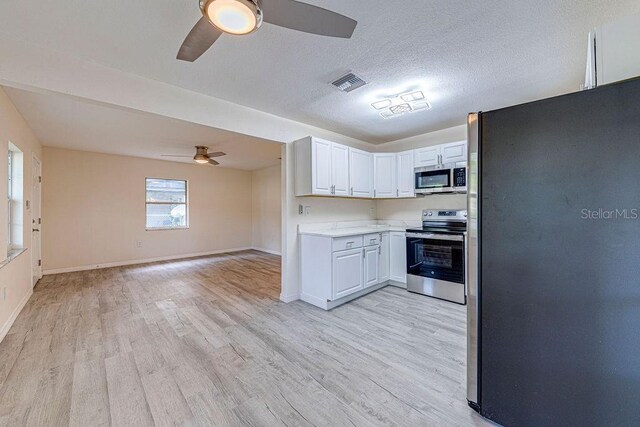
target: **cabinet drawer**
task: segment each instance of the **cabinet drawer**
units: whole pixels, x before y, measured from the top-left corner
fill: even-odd
[[[360,248],[363,246],[363,235],[357,235],[355,236],[350,236],[337,238],[333,238],[332,247],[333,252],[345,250],[349,249]]]
[[[368,234],[364,236],[364,246],[380,245],[380,233],[371,233],[373,234]]]

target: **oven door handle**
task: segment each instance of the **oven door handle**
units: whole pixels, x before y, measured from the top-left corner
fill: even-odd
[[[443,234],[423,233],[406,233],[406,238],[416,238],[428,240],[435,240],[458,241],[464,241],[464,235],[447,235]]]

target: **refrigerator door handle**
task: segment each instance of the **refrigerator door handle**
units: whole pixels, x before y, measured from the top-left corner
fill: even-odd
[[[481,189],[480,182],[480,161],[481,157],[479,152],[480,144],[480,123],[481,113],[473,113],[468,115],[468,208],[468,239],[466,260],[467,264],[467,276],[466,280],[467,288],[467,399],[470,406],[480,413],[480,369],[479,365],[480,337],[480,328],[479,269],[479,259],[480,193]]]

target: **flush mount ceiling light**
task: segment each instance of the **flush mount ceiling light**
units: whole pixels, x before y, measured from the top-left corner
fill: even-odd
[[[208,147],[204,146],[195,146],[196,153],[193,159],[196,163],[201,164],[209,164],[215,166],[221,164],[213,159],[216,157],[221,157],[227,154],[223,152],[208,153]],[[192,157],[188,155],[169,155],[163,154],[162,157]]]
[[[409,93],[401,95],[400,94],[401,99],[406,102],[412,102],[416,101],[423,100],[425,97],[422,91],[416,91],[414,92]]]
[[[385,100],[378,101],[371,104],[372,107],[377,110],[381,110],[387,108],[388,108],[393,104],[391,100],[389,99],[383,99]]]
[[[419,90],[417,91],[409,92],[373,102],[371,105],[375,110],[379,111],[380,116],[386,119],[403,115],[407,113],[411,113],[419,111],[427,110],[431,108],[431,104],[427,101],[423,92]]]
[[[394,114],[403,114],[412,111],[412,110],[411,106],[407,103],[396,105],[390,107],[389,110]]]
[[[258,29],[262,23],[262,12],[256,3],[250,0],[202,0],[201,5],[202,9],[213,25],[223,32],[235,35],[241,35],[248,34]]]

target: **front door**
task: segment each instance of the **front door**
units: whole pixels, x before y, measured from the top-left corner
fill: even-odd
[[[32,177],[31,200],[31,221],[32,231],[31,252],[33,287],[42,276],[41,255],[41,179],[42,166],[40,160],[34,156],[32,158]]]

